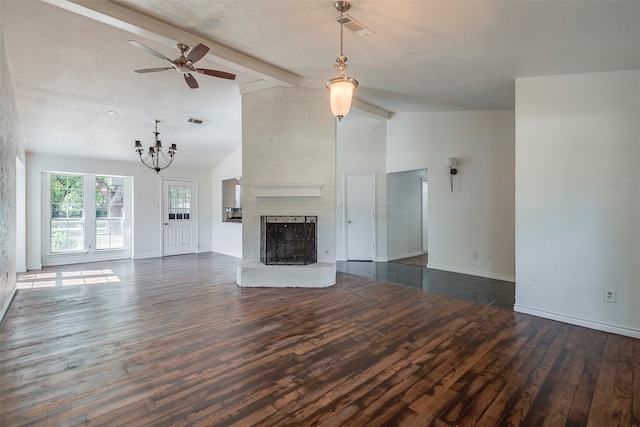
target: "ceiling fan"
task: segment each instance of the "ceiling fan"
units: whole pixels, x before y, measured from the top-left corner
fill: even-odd
[[[129,40],[130,44],[153,55],[169,62],[171,66],[168,67],[133,70],[138,73],[144,73],[164,71],[173,69],[182,73],[187,84],[190,88],[194,89],[200,87],[191,73],[199,73],[221,78],[234,80],[237,75],[221,71],[194,67],[194,63],[203,58],[210,49],[201,43],[190,50],[188,45],[177,43],[177,47],[181,56],[173,60],[158,52],[134,40]]]

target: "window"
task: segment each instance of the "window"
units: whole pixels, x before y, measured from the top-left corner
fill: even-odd
[[[124,247],[124,177],[111,177],[101,176],[95,178],[96,236],[95,248],[99,250],[102,249],[115,249]]]
[[[191,187],[187,186],[183,186],[169,185],[169,205],[168,220],[190,220],[191,204]]]
[[[80,251],[84,249],[85,226],[84,221],[84,179],[82,175],[51,174],[50,185],[51,216],[50,227],[50,247],[52,253],[69,252]]]
[[[88,174],[80,174],[64,172],[42,172],[42,205],[43,209],[42,220],[42,232],[45,239],[42,249],[43,265],[59,265],[68,262],[78,262],[125,258],[130,257],[132,245],[132,210],[133,202],[132,195],[133,181],[132,177]]]

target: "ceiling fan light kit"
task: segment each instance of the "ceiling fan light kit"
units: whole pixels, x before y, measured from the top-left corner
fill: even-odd
[[[348,67],[347,63],[347,58],[343,53],[343,32],[344,22],[342,18],[344,12],[347,12],[351,6],[349,2],[345,1],[335,1],[334,6],[340,13],[340,54],[336,59],[337,64],[334,65],[336,69],[336,76],[327,82],[326,86],[330,93],[330,105],[333,115],[337,117],[339,121],[347,115],[350,109],[354,92],[358,86],[358,80],[347,76],[346,71]]]

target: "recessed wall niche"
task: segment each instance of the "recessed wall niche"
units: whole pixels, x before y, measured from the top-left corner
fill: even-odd
[[[231,222],[242,223],[241,191],[241,187],[242,181],[241,177],[222,180],[222,222]]]

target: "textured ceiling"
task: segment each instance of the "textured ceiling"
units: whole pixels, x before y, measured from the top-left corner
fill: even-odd
[[[133,139],[152,140],[152,119],[161,119],[162,140],[178,143],[182,159],[196,165],[211,166],[241,143],[240,86],[263,80],[273,83],[319,87],[334,74],[332,66],[339,51],[339,27],[332,1],[162,0],[70,1],[1,0],[0,17],[26,145],[30,150],[131,160]],[[359,80],[358,100],[388,112],[514,109],[514,79],[520,77],[640,68],[640,2],[612,1],[360,1],[354,1],[349,14],[375,32],[364,37],[345,30],[344,49],[350,65],[349,74]],[[196,75],[201,88],[191,91],[175,71],[150,74],[133,74],[132,69],[166,66],[162,60],[129,46],[128,39],[135,39],[172,58],[177,56],[175,41],[194,44],[202,40],[213,52],[197,65],[239,74],[236,82]],[[185,122],[190,116],[206,120],[200,127]],[[108,109],[118,111],[117,117],[107,116]],[[357,110],[344,120],[357,117]]]

